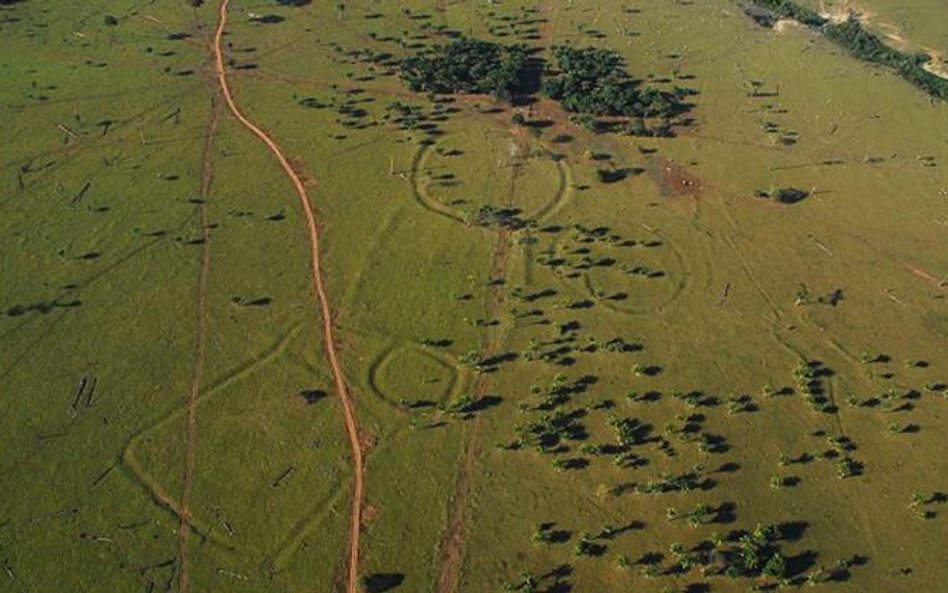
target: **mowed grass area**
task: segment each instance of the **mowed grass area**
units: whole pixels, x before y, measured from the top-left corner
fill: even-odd
[[[354,391],[368,460],[361,571],[401,591],[496,591],[528,570],[547,591],[742,591],[767,579],[709,576],[677,564],[697,544],[765,523],[779,524],[788,577],[799,585],[822,566],[832,578],[819,588],[842,591],[938,590],[948,574],[938,552],[948,539],[944,450],[948,328],[944,279],[948,110],[891,74],[861,64],[802,27],[775,32],[754,27],[736,3],[600,2],[349,2],[290,7],[233,1],[226,43],[234,94],[245,113],[275,137],[309,184],[322,232],[324,263],[347,378]],[[192,591],[330,591],[342,588],[351,475],[350,457],[310,286],[307,236],[295,194],[269,153],[222,109],[210,74],[208,44],[217,6],[156,5],[121,14],[112,7],[26,2],[3,9],[3,118],[0,357],[3,470],[0,511],[1,590],[178,590],[179,510],[189,443],[193,447],[192,530],[185,549]],[[513,124],[511,107],[480,96],[442,104],[406,90],[388,66],[352,50],[407,56],[414,45],[438,42],[440,24],[467,35],[510,42],[535,28],[534,45],[588,44],[620,51],[634,74],[697,89],[694,125],[671,140],[587,132],[545,101],[526,113],[540,131]],[[560,442],[540,452],[517,430],[558,412],[572,416]],[[205,321],[203,369],[192,441],[185,428],[201,315]],[[511,210],[528,225],[512,229],[476,224],[482,206]],[[771,186],[799,187],[811,195],[786,206],[752,195]],[[795,370],[813,361],[825,410],[809,402]],[[697,476],[694,489],[648,495],[634,489],[688,474]],[[400,122],[393,102],[415,105],[425,117],[417,127]],[[634,419],[634,443],[619,446],[614,423]],[[198,298],[204,253],[210,254],[205,298]],[[619,182],[601,182],[598,170],[625,171]],[[838,478],[841,459],[850,459],[858,475]],[[686,516],[702,503],[710,510],[693,526]],[[207,196],[200,194],[205,170],[214,173]]]

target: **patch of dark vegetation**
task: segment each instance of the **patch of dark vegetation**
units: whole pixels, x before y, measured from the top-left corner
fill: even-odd
[[[619,168],[617,169],[598,169],[596,172],[598,180],[603,183],[608,184],[619,182],[631,176],[640,174],[645,170],[638,168]]]
[[[754,11],[749,7],[745,12],[757,22],[766,26],[773,26],[778,18],[789,18],[811,27],[820,27],[827,23],[826,19],[813,10],[799,5],[789,0],[752,0],[758,9]]]
[[[507,45],[471,39],[462,38],[445,45],[435,47],[430,55],[418,55],[402,60],[400,67],[402,78],[413,91],[446,94],[463,93],[488,94],[504,100],[511,100],[523,85],[527,74],[529,49],[522,45]]]
[[[473,418],[476,414],[500,405],[503,401],[501,397],[494,395],[489,395],[481,397],[475,397],[468,395],[463,395],[453,402],[449,404],[441,404],[437,406],[440,412],[448,416],[454,416],[464,420]]]
[[[328,393],[326,391],[318,389],[309,389],[298,392],[299,397],[307,404],[314,404],[328,397]]]
[[[632,118],[622,126],[622,131],[628,135],[640,137],[671,137],[675,135],[670,125],[664,122],[649,127],[643,118]]]
[[[765,190],[756,190],[755,196],[761,198],[768,198],[783,204],[794,204],[803,200],[809,196],[809,192],[795,188],[784,188],[772,187]]]
[[[275,24],[282,23],[286,19],[280,15],[272,14],[266,14],[264,15],[255,15],[250,18],[251,21],[263,24]]]
[[[800,363],[794,371],[794,376],[797,380],[799,392],[802,394],[804,402],[808,404],[813,411],[830,414],[834,414],[838,411],[830,396],[827,381],[835,375],[834,371],[826,366],[819,360],[808,360]]]
[[[670,550],[673,563],[665,569],[664,574],[683,575],[697,569],[705,576],[724,576],[734,578],[754,578],[768,583],[760,588],[770,590],[781,586],[823,583],[848,580],[849,568],[865,564],[864,557],[858,556],[841,560],[830,568],[815,568],[818,555],[811,549],[792,556],[783,551],[780,544],[784,541],[793,541],[793,537],[787,537],[777,525],[758,525],[753,531],[732,531],[726,536],[717,536],[711,540],[702,542],[688,549],[680,544],[673,544]],[[660,559],[647,565],[654,566],[657,574]],[[655,554],[656,560],[662,556]]]
[[[696,490],[712,490],[716,484],[711,478],[703,478],[703,471],[700,467],[691,471],[676,475],[663,474],[656,478],[640,483],[635,483],[630,486],[631,491],[640,494],[657,495],[675,492],[688,492]]]
[[[556,451],[564,441],[582,441],[589,437],[583,424],[579,421],[586,416],[586,412],[582,410],[573,410],[568,412],[557,411],[553,414],[548,414],[535,421],[529,422],[517,428],[518,439],[505,446],[510,450],[516,450],[529,447],[541,453]],[[577,459],[562,461],[567,464],[576,465]],[[581,465],[586,466],[588,461]],[[568,466],[562,469],[570,469]],[[561,396],[560,399],[567,399]]]
[[[501,591],[525,593],[535,592],[552,593],[569,593],[573,590],[572,583],[568,580],[575,570],[569,565],[564,564],[554,568],[545,574],[535,575],[528,571],[521,572],[517,581],[504,581]]]
[[[510,230],[518,230],[526,227],[532,223],[522,218],[520,210],[515,208],[500,208],[490,205],[484,205],[466,213],[464,217],[466,222],[471,225],[492,228],[504,228]]]
[[[771,28],[776,24],[777,18],[775,14],[771,11],[759,6],[752,5],[744,8],[744,14],[749,18],[759,25],[766,28]]]
[[[488,94],[516,105],[526,105],[535,101],[534,94],[541,93],[560,103],[566,111],[574,114],[573,122],[597,133],[621,131],[643,136],[674,136],[673,126],[689,125],[687,119],[677,119],[693,107],[686,99],[698,92],[677,86],[668,91],[652,86],[641,88],[641,82],[624,70],[624,62],[619,54],[610,50],[586,47],[555,46],[553,50],[555,63],[551,67],[535,56],[537,50],[521,44],[508,45],[467,38],[460,38],[447,44],[424,49],[400,62],[400,76],[412,91],[434,94]],[[529,126],[537,131],[553,122],[528,122],[522,114],[514,114],[514,124]],[[653,118],[661,121],[650,128],[642,118]],[[670,82],[669,78],[657,82]]]
[[[375,573],[362,578],[362,585],[364,590],[368,593],[384,593],[400,587],[404,580],[404,575],[399,573]]]
[[[48,314],[59,308],[73,308],[81,306],[81,301],[77,300],[62,302],[58,300],[52,301],[43,301],[35,303],[19,305],[14,305],[8,308],[6,312],[9,317],[18,317],[30,313]]]
[[[243,307],[266,307],[273,303],[273,299],[270,297],[263,297],[247,299],[240,296],[233,296],[231,299],[232,304]]]
[[[651,88],[640,89],[638,81],[634,79],[624,70],[622,57],[614,51],[590,47],[578,48],[567,46],[553,47],[556,71],[548,73],[543,85],[544,94],[560,102],[567,111],[598,116],[651,117],[670,118],[687,112],[690,107],[683,99],[695,92],[678,87],[672,92]]]

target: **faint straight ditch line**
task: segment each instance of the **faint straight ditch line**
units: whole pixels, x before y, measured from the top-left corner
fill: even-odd
[[[200,395],[203,376],[206,346],[207,322],[206,299],[210,270],[210,256],[211,236],[208,215],[208,200],[213,179],[213,153],[214,141],[219,119],[219,108],[216,100],[212,99],[202,156],[202,172],[199,208],[202,243],[201,262],[198,279],[196,311],[195,350],[193,359],[191,383],[188,396],[184,435],[185,441],[185,462],[181,496],[179,507],[179,590],[185,593],[188,589],[188,541],[191,529],[190,496],[194,473],[197,406]]]

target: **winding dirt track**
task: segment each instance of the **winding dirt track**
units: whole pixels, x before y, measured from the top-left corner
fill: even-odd
[[[207,202],[213,178],[213,168],[212,151],[219,118],[219,108],[216,101],[212,101],[211,110],[207,126],[202,158],[202,178],[200,190],[201,202],[199,207],[202,244],[201,263],[199,273],[197,293],[195,349],[191,383],[187,404],[187,411],[185,429],[185,464],[179,514],[179,567],[178,571],[179,591],[185,593],[189,590],[188,571],[188,541],[191,529],[190,496],[194,470],[197,405],[202,381],[205,357],[207,328],[206,297],[210,271],[210,249],[211,241]]]
[[[229,110],[239,122],[262,141],[272,153],[297,191],[309,232],[311,269],[313,288],[321,314],[326,352],[331,368],[336,389],[343,406],[346,429],[350,441],[353,467],[353,489],[349,541],[347,593],[358,593],[358,565],[360,532],[364,494],[364,476],[363,453],[359,439],[359,429],[353,401],[346,385],[338,355],[330,307],[322,276],[317,223],[309,195],[301,178],[294,170],[279,146],[272,138],[244,115],[233,98],[228,83],[222,48],[222,40],[227,20],[227,11],[230,0],[222,0],[219,7],[219,18],[213,44],[216,76],[221,93]]]

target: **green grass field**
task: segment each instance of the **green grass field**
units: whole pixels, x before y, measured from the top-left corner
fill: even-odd
[[[837,11],[854,11],[860,13],[882,33],[894,34],[905,39],[912,46],[918,49],[930,48],[943,54],[948,50],[948,30],[942,22],[944,6],[936,0],[918,0],[911,2],[895,2],[891,0],[868,0],[860,2],[852,2],[848,0],[804,0],[804,4],[816,10],[821,10],[831,14]]]
[[[366,480],[359,567],[363,591],[466,593],[509,591],[700,593],[803,588],[843,592],[943,591],[948,577],[948,464],[945,460],[948,368],[948,108],[895,75],[863,63],[805,27],[758,28],[735,1],[610,0],[255,3],[233,0],[224,39],[229,83],[241,110],[278,142],[306,183],[317,215],[336,340],[359,419]],[[22,1],[0,7],[0,591],[229,592],[345,591],[353,461],[311,288],[307,227],[292,185],[273,157],[225,108],[215,76],[211,48],[219,4]],[[506,44],[525,36],[543,58],[559,43],[617,50],[637,77],[694,88],[692,122],[670,139],[590,132],[549,101],[519,111],[539,126],[513,124],[514,107],[484,96],[437,99],[407,90],[389,62],[443,41],[439,27]],[[865,0],[876,21],[894,23],[913,45],[946,50],[945,8],[933,1]],[[769,523],[777,527],[765,555],[779,552],[787,564],[775,577],[719,573],[743,535]],[[508,209],[529,224],[511,228],[476,223],[482,208]],[[800,187],[809,197],[793,205],[754,197],[766,187]],[[394,102],[417,106],[422,126],[398,124]],[[187,538],[181,538],[182,501],[188,501]],[[603,182],[599,170],[624,171],[618,181]]]

